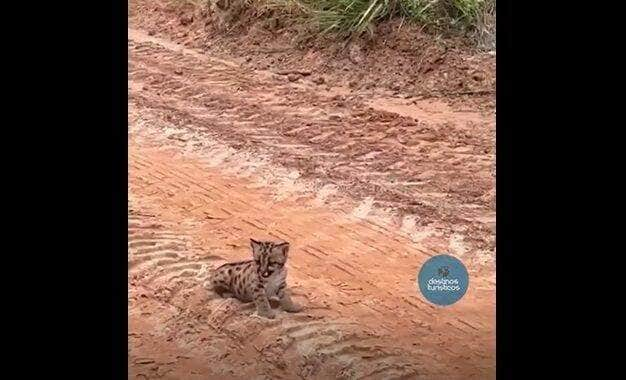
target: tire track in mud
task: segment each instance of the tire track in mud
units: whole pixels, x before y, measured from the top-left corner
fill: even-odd
[[[492,251],[494,246],[493,227],[495,220],[492,171],[494,131],[493,120],[483,118],[461,123],[431,124],[395,113],[371,108],[362,96],[323,94],[305,83],[285,83],[283,77],[255,72],[213,60],[194,51],[131,30],[129,44],[131,59],[129,64],[131,97],[139,111],[151,113],[195,134],[214,134],[232,147],[268,154],[275,163],[298,170],[301,176],[323,178],[359,197],[373,196],[374,205],[419,216],[418,223],[422,226],[440,222],[462,226],[470,249]],[[199,146],[203,143],[200,138],[192,142]]]
[[[484,173],[485,159],[479,153],[489,136],[477,134],[474,150],[454,152],[454,133],[409,133],[415,121],[364,107],[357,98],[320,95],[303,86],[282,83],[270,75],[261,75],[187,51],[178,51],[166,42],[146,39],[144,34],[131,33],[129,71],[129,280],[130,326],[135,344],[130,344],[129,367],[135,377],[144,369],[136,360],[149,362],[150,378],[392,379],[396,378],[457,379],[494,377],[495,292],[482,278],[475,278],[462,303],[445,311],[421,301],[415,288],[416,269],[433,253],[393,228],[350,211],[327,207],[307,190],[300,192],[286,167],[297,168],[303,176],[319,174],[334,181],[339,192],[376,195],[376,201],[363,203],[364,216],[374,203],[401,206],[417,199],[424,200],[411,211],[422,211],[424,220],[444,218],[449,207],[436,203],[441,184],[450,178],[446,165],[436,161],[449,155],[466,167],[454,176],[470,177],[473,171]],[[247,243],[252,235],[290,240],[295,249],[289,261],[289,281],[297,301],[306,305],[305,313],[280,315],[270,322],[253,316],[254,308],[231,299],[214,298],[201,287],[208,270],[225,262],[249,257]],[[419,171],[436,173],[415,193],[392,184],[387,176],[412,176],[408,164]],[[273,158],[260,163],[228,161],[236,153],[248,151]],[[245,172],[256,173],[266,167],[273,173],[261,185],[240,179]],[[445,154],[423,160],[418,155],[439,150]],[[462,211],[462,202],[474,202],[462,197],[451,211]],[[471,213],[478,214],[486,206],[478,201]],[[425,149],[412,149],[411,138],[420,146],[425,141]],[[466,223],[464,218],[454,217],[447,222]],[[463,181],[461,188],[472,185]]]

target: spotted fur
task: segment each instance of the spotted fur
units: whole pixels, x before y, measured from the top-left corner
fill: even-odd
[[[292,301],[286,289],[286,282],[287,270],[285,266],[289,250],[289,242],[258,241],[250,239],[253,259],[249,260],[224,264],[216,269],[211,276],[208,285],[221,296],[231,295],[243,302],[254,302],[259,315],[268,318],[274,318],[275,314],[270,305],[269,300],[277,300],[282,309],[289,312],[297,312],[303,309]]]

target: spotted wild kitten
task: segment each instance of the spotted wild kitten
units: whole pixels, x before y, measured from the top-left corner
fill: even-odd
[[[302,307],[294,303],[286,291],[286,282],[287,270],[285,266],[289,249],[289,242],[278,243],[266,241],[261,242],[251,239],[251,244],[253,260],[229,263],[222,265],[215,270],[206,284],[221,296],[230,295],[244,302],[255,302],[258,315],[271,319],[275,317],[275,312],[270,308],[269,299],[277,300],[281,308],[288,312],[296,312],[301,311]]]

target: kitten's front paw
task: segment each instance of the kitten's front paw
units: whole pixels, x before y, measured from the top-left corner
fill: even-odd
[[[303,310],[303,307],[300,305],[293,303],[292,304],[283,306],[283,310],[287,312],[294,313],[295,313],[299,312]]]

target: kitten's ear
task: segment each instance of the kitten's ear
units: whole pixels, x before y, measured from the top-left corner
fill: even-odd
[[[276,251],[282,253],[286,258],[288,255],[288,254],[290,246],[288,242],[284,242],[275,245],[272,250],[276,252]]]
[[[260,256],[261,252],[261,242],[255,240],[251,238],[250,240],[251,248],[253,253],[253,257],[256,261]]]

